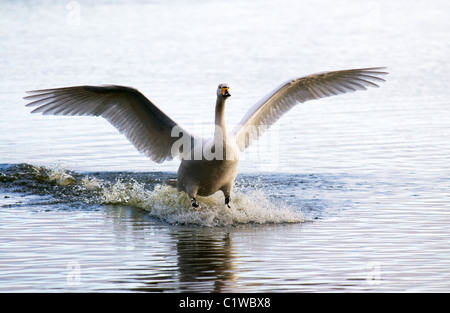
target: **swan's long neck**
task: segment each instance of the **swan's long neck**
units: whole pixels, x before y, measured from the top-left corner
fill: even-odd
[[[226,129],[224,113],[225,109],[225,105],[226,99],[222,97],[218,96],[217,99],[215,113],[215,126],[216,124],[215,138],[219,137],[217,136],[222,136],[224,143],[226,140]],[[218,132],[221,131],[221,133]]]

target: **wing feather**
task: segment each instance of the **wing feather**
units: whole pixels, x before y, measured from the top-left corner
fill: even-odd
[[[385,80],[379,76],[387,74],[382,66],[377,68],[369,68],[324,72],[311,75],[290,80],[280,85],[249,109],[249,110],[242,119],[236,126],[233,131],[234,138],[241,151],[245,149],[284,114],[297,104],[310,100],[322,98],[360,90],[365,90],[369,87],[379,87],[375,82],[384,82]]]
[[[137,150],[146,155],[156,162],[172,159],[176,155],[172,155],[172,146],[179,137],[172,137],[172,130],[177,124],[141,93],[135,89],[128,87],[110,85],[108,86],[80,86],[40,90],[28,91],[29,96],[23,98],[31,101],[27,106],[36,107],[31,113],[41,113],[45,115],[94,116],[100,116],[106,119],[130,140]],[[188,136],[193,143],[192,136],[180,127],[183,136]]]

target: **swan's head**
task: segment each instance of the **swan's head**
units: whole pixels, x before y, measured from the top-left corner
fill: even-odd
[[[219,85],[217,91],[217,96],[225,99],[231,96],[228,90],[230,88],[228,84],[223,83]]]

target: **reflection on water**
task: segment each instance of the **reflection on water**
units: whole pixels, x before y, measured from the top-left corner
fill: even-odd
[[[204,286],[211,283],[208,291],[215,292],[220,292],[225,290],[224,286],[233,281],[235,274],[235,270],[233,267],[233,253],[232,240],[229,233],[223,232],[212,234],[194,232],[191,230],[184,230],[175,234],[177,242],[177,248],[180,288],[181,291],[191,291],[197,289],[195,286]]]
[[[140,252],[150,257],[134,260],[136,266],[120,270],[130,275],[118,280],[132,291],[157,292],[166,291],[189,292],[223,292],[229,290],[236,275],[236,269],[233,263],[233,247],[229,229],[223,228],[215,229],[184,226],[175,227],[167,232],[167,239],[171,246],[168,254],[163,253],[156,248],[161,245],[161,242],[153,242],[159,238],[138,238],[134,235],[147,233],[156,225],[145,215],[145,211],[128,207],[116,206],[108,206],[107,211],[108,218],[113,224],[115,236],[120,240],[124,240],[124,237],[134,234],[132,241],[134,251],[143,245],[142,249],[149,250],[149,253]]]
[[[122,246],[126,240],[131,247],[127,246],[117,278],[112,280],[120,285],[113,287],[125,290],[147,292],[230,292],[251,291],[254,286],[264,286],[265,282],[271,282],[270,278],[257,271],[247,287],[239,281],[240,275],[248,275],[251,271],[244,266],[240,267],[247,257],[250,263],[264,263],[263,259],[258,260],[257,250],[258,244],[248,250],[252,255],[238,254],[232,238],[237,238],[251,234],[252,237],[261,232],[277,231],[277,226],[257,225],[246,225],[230,227],[208,228],[185,226],[174,226],[169,229],[151,219],[141,210],[133,208],[120,206],[107,206],[106,211],[106,222],[111,224],[114,230],[115,245]],[[276,291],[276,287],[269,285],[269,290]],[[163,229],[166,236],[161,237]],[[130,260],[131,255],[138,256]]]

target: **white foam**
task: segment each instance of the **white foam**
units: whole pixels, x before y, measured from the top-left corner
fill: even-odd
[[[192,209],[189,197],[185,194],[168,185],[156,185],[153,190],[146,189],[144,185],[135,181],[127,183],[118,180],[114,185],[103,189],[102,203],[121,204],[134,206],[147,210],[151,216],[165,221],[172,224],[183,224],[198,225],[210,227],[215,226],[225,226],[249,223],[263,224],[268,223],[297,223],[303,221],[302,214],[294,209],[271,200],[261,190],[242,191],[238,190],[233,193],[231,209],[224,204],[224,197],[220,192],[208,197],[198,197],[197,200],[200,206],[200,210]]]
[[[186,193],[177,191],[174,187],[163,184],[153,186],[147,186],[132,179],[125,182],[119,179],[115,182],[111,183],[95,177],[87,176],[78,179],[61,167],[50,168],[40,167],[33,167],[37,176],[62,186],[72,186],[77,191],[87,191],[85,202],[91,203],[114,204],[131,206],[143,209],[149,212],[149,215],[172,224],[182,224],[197,225],[209,227],[218,226],[226,226],[251,223],[259,224],[274,223],[297,223],[305,221],[300,209],[291,207],[276,199],[269,198],[264,192],[265,188],[257,184],[246,188],[237,185],[232,195],[231,208],[227,207],[224,202],[224,196],[220,191],[209,197],[197,197],[201,210],[192,208],[190,200]]]
[[[43,177],[47,180],[51,182],[55,182],[57,185],[64,186],[73,185],[76,181],[76,179],[69,173],[68,173],[64,167],[58,166],[53,168],[49,168],[38,166],[31,166],[37,176],[43,178]]]

